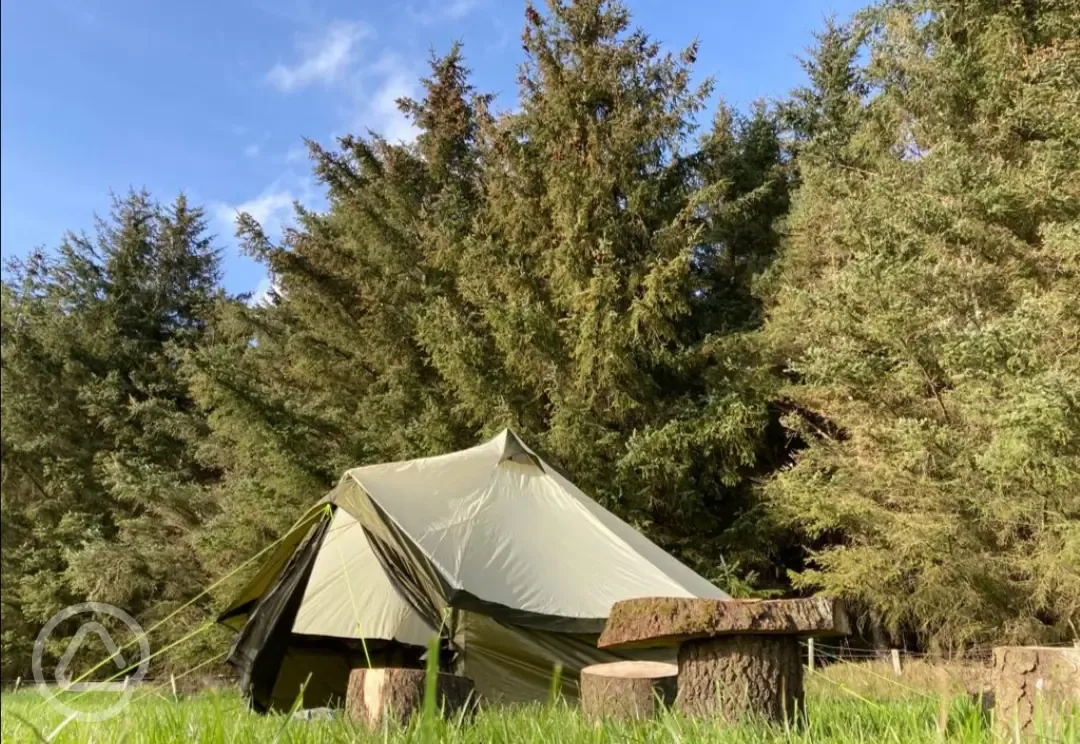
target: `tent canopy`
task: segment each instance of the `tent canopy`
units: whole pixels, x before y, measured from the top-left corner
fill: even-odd
[[[266,565],[221,616],[221,622],[242,630],[232,656],[247,676],[255,673],[266,646],[282,646],[270,666],[279,678],[289,663],[289,650],[300,644],[378,640],[420,648],[436,635],[448,640],[484,694],[517,688],[511,698],[545,694],[550,667],[558,663],[571,670],[610,656],[595,649],[595,641],[615,601],[646,596],[724,598],[728,596],[595,502],[530,449],[509,429],[481,445],[446,455],[349,469],[332,492],[286,537]]]
[[[418,546],[453,591],[468,593],[482,602],[531,613],[566,618],[605,619],[614,601],[633,596],[724,597],[722,592],[592,500],[529,449],[509,430],[503,430],[498,436],[476,447],[443,456],[356,468],[346,473],[398,528]],[[348,495],[338,503],[349,510]]]

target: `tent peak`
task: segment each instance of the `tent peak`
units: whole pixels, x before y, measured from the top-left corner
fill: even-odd
[[[521,440],[510,428],[504,428],[495,438],[500,450],[499,463],[509,460],[521,463],[530,463],[542,469],[544,465],[540,460]]]

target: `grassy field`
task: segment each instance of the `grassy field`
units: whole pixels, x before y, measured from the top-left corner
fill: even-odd
[[[237,693],[207,692],[175,700],[169,691],[139,691],[128,708],[112,719],[97,723],[67,722],[33,689],[2,696],[2,742],[142,743],[153,744],[182,741],[234,743],[291,742],[297,744],[332,742],[523,742],[527,744],[568,744],[591,742],[721,742],[735,744],[808,743],[812,742],[917,744],[921,742],[994,742],[980,704],[962,691],[965,685],[959,674],[943,675],[928,667],[923,674],[916,668],[901,683],[889,678],[886,666],[848,663],[811,676],[808,680],[808,724],[795,729],[757,725],[722,727],[671,716],[640,725],[595,725],[583,719],[575,708],[565,704],[485,710],[469,726],[436,721],[419,722],[410,728],[368,735],[341,719],[305,721],[283,716],[258,716],[247,711]],[[1080,742],[1080,716],[1046,722],[1043,742]],[[105,706],[115,698],[103,692],[96,703]],[[92,696],[79,701],[83,708]]]

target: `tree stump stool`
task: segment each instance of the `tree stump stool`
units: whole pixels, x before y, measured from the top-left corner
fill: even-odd
[[[1051,730],[1054,720],[1063,720],[1069,713],[1080,714],[1080,649],[1071,648],[1024,647],[998,647],[993,650],[992,684],[994,696],[994,717],[996,733],[1006,741],[1011,742],[1041,735],[1049,740],[1061,734]],[[1038,731],[1038,720],[1046,722],[1047,731]]]
[[[733,722],[749,716],[775,721],[791,720],[803,710],[803,666],[798,644],[798,637],[844,635],[850,632],[846,614],[840,601],[822,598],[782,600],[722,600],[675,598],[644,598],[616,602],[597,645],[609,649],[627,649],[677,645],[679,674],[676,707],[685,714],[703,717],[716,717]]]
[[[672,704],[676,698],[678,668],[676,664],[652,661],[620,661],[594,665],[583,668],[580,674],[580,698],[583,712],[590,718],[613,718],[623,720],[632,720],[652,717]]]
[[[346,716],[354,722],[364,723],[373,731],[390,722],[405,725],[422,710],[426,687],[426,673],[425,669],[400,668],[363,668],[353,670],[350,674],[345,704]],[[436,682],[436,710],[443,715],[452,715],[471,708],[475,701],[474,683],[468,678],[446,673],[439,673]]]

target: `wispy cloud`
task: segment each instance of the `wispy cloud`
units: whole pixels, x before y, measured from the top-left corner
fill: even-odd
[[[299,143],[290,146],[284,155],[284,161],[288,164],[295,164],[305,162],[308,158],[308,148],[303,144]]]
[[[515,29],[495,16],[493,19],[493,24],[497,34],[491,36],[486,46],[488,52],[500,51],[506,48],[515,36]]]
[[[300,59],[291,65],[278,64],[266,74],[267,81],[283,93],[318,85],[332,90],[345,127],[358,133],[370,130],[393,142],[412,142],[419,132],[409,119],[398,110],[397,99],[404,97],[416,97],[419,91],[419,69],[408,64],[401,55],[385,47],[381,50],[360,43],[363,39],[375,37],[374,29],[360,22],[339,20],[322,27],[321,32],[299,39]],[[429,6],[442,17],[460,18],[485,0],[449,0],[442,6],[430,1]],[[294,164],[304,159],[304,149],[296,147],[284,155],[285,164]]]
[[[243,213],[251,215],[259,224],[267,235],[273,239],[279,236],[292,214],[293,203],[297,198],[291,190],[281,188],[275,183],[255,197],[239,204],[218,203],[213,210],[214,215],[221,224],[231,226],[234,230],[237,218]]]
[[[442,6],[441,15],[445,18],[455,20],[463,18],[481,5],[481,0],[454,0]]]
[[[396,55],[386,54],[366,72],[376,81],[374,92],[361,94],[361,104],[355,124],[357,128],[373,130],[391,142],[412,142],[420,132],[398,108],[397,99],[405,97],[416,97],[419,87],[417,74]]]
[[[428,3],[419,8],[410,9],[410,15],[423,25],[433,25],[440,22],[457,21],[467,16],[484,4],[484,0],[451,0],[447,2],[440,2],[436,0]]]
[[[248,301],[248,306],[265,306],[272,304],[272,295],[282,295],[280,284],[268,275],[262,278],[259,282]]]
[[[242,213],[250,214],[271,240],[280,240],[284,228],[293,224],[294,212],[293,206],[296,201],[306,208],[317,211],[325,209],[327,204],[325,191],[310,174],[287,169],[255,196],[240,203],[220,200],[211,203],[210,212],[216,223],[216,229],[223,233],[233,234],[237,217]]]
[[[288,168],[255,196],[241,202],[222,201],[210,202],[209,212],[215,231],[224,242],[229,242],[227,238],[235,234],[237,220],[240,214],[247,213],[259,224],[267,237],[275,243],[280,243],[286,229],[295,225],[294,203],[300,203],[307,209],[318,212],[326,210],[328,206],[325,190],[309,175]],[[264,273],[263,278],[251,294],[248,304],[264,304],[270,300],[270,289],[281,295],[280,287],[270,281],[270,273]],[[263,266],[263,272],[267,272],[268,267]]]
[[[244,155],[250,158],[253,158],[258,156],[260,152],[260,145],[256,143],[252,143],[247,145],[244,149]]]
[[[372,34],[370,28],[362,23],[347,21],[336,21],[330,23],[321,33],[301,39],[297,44],[301,57],[294,65],[277,64],[267,74],[266,78],[268,82],[282,92],[290,92],[317,84],[326,85],[341,79],[355,60],[358,42]]]

